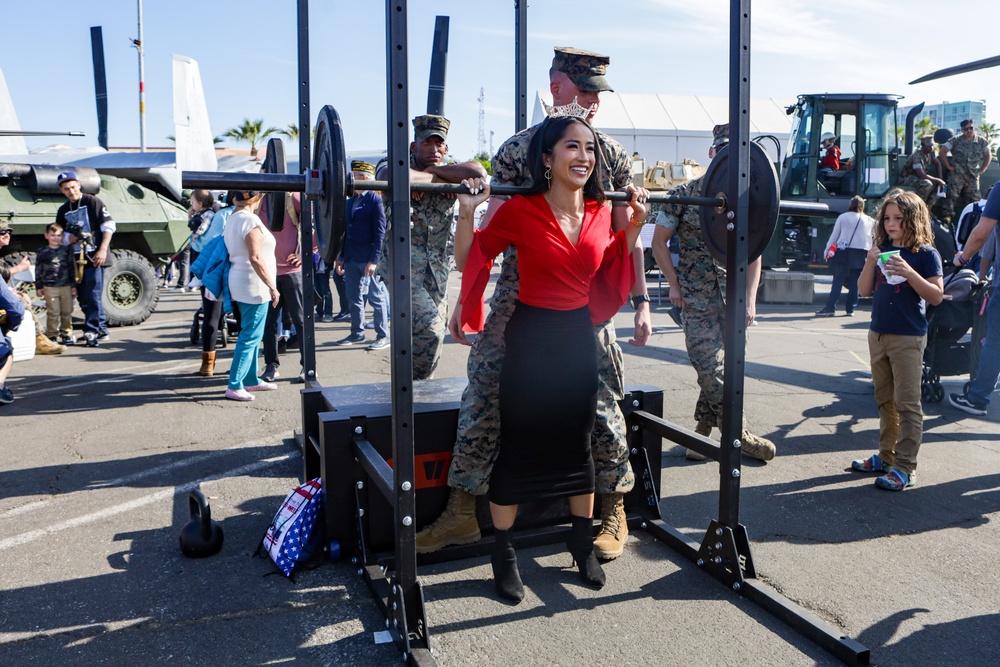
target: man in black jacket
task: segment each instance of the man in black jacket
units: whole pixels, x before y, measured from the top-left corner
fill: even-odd
[[[77,284],[77,298],[86,318],[83,327],[87,347],[97,347],[100,340],[108,337],[107,324],[102,304],[104,267],[110,265],[112,258],[110,250],[111,239],[116,229],[115,224],[103,202],[95,196],[83,193],[80,182],[74,172],[66,171],[58,176],[59,188],[69,201],[57,211],[56,220],[66,231],[73,246],[74,257],[78,257],[82,251],[86,261],[81,282]]]

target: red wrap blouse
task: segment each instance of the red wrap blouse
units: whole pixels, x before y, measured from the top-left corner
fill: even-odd
[[[635,280],[631,249],[627,247],[624,232],[612,233],[610,207],[587,199],[580,237],[576,245],[570,243],[543,195],[517,196],[504,203],[497,211],[485,229],[476,231],[462,277],[462,291],[459,299],[463,329],[468,332],[482,331],[485,317],[483,298],[495,257],[512,243],[517,247],[520,282],[518,299],[527,305],[556,310],[571,310],[589,305],[592,324],[597,324],[610,319],[627,299]]]

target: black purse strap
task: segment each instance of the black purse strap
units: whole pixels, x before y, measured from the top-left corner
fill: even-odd
[[[854,238],[855,238],[857,230],[862,220],[862,214],[858,213],[858,219],[849,241],[846,247],[850,248]]]

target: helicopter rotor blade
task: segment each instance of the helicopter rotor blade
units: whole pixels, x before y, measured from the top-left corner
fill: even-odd
[[[972,62],[943,69],[924,76],[910,82],[910,85],[916,84],[960,74],[996,66],[1000,65],[1000,56],[997,56]]]

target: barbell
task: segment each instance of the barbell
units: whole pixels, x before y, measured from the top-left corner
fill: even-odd
[[[225,190],[250,190],[268,192],[300,192],[317,201],[315,213],[315,231],[322,258],[330,265],[339,257],[345,229],[347,200],[357,191],[390,191],[387,181],[355,181],[348,166],[342,124],[333,106],[327,105],[320,111],[316,126],[312,169],[299,175],[286,173],[283,143],[278,139],[270,139],[263,172],[258,174],[186,171],[182,173],[182,188]],[[778,176],[766,152],[758,144],[750,142],[748,262],[761,255],[772,237],[780,214],[816,216],[825,214],[829,208],[824,204],[780,201]],[[701,228],[709,251],[719,262],[726,262],[727,238],[733,228],[733,218],[725,194],[729,178],[729,146],[725,146],[715,156],[702,179],[702,193],[718,193],[713,196],[684,196],[654,193],[649,196],[650,203],[668,203],[701,207]],[[410,182],[410,191],[417,192],[457,194],[469,192],[462,184]],[[280,229],[284,219],[284,197],[268,197],[266,209],[271,227]],[[525,187],[499,185],[491,187],[491,193],[499,195],[517,195],[526,192]],[[604,194],[610,201],[628,201],[632,194],[624,192],[608,192]]]

